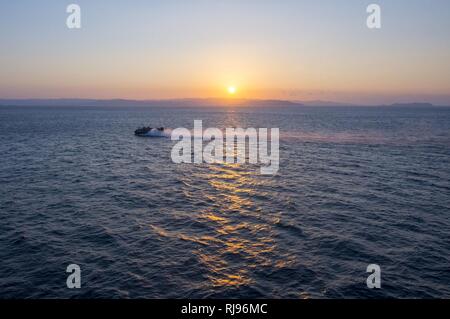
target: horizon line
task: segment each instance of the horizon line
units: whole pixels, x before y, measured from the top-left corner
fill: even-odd
[[[278,99],[251,98],[227,97],[196,97],[174,98],[137,99],[131,98],[78,98],[74,97],[69,98],[65,97],[33,98],[0,98],[0,106],[24,106],[26,105],[3,104],[1,102],[21,102],[58,101],[64,101],[68,102],[72,101],[99,102],[106,102],[110,101],[121,102],[136,102],[140,103],[151,102],[165,102],[188,101],[199,101],[218,100],[223,103],[226,102],[248,102],[256,101],[263,102],[281,102],[298,105],[299,106],[353,106],[358,107],[395,106],[415,106],[450,107],[450,104],[436,104],[426,101],[413,101],[403,102],[381,103],[357,103],[346,102],[327,100],[300,100]],[[69,105],[60,105],[63,106],[71,106]],[[26,106],[34,106],[30,104]],[[201,107],[206,105],[198,105]]]

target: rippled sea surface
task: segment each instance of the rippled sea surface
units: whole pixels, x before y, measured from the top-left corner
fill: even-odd
[[[0,107],[0,298],[284,298],[353,298],[398,297],[439,298],[450,297],[450,108],[255,108],[160,108]],[[193,128],[193,119],[202,119],[205,127],[280,127],[280,170],[276,176],[262,176],[257,165],[242,164],[214,165],[173,164],[170,157],[173,142],[167,138],[137,138],[132,133],[140,124]],[[81,265],[82,289],[69,290],[66,286],[66,267],[73,263]],[[366,285],[368,264],[379,264],[382,271],[382,289],[370,290]]]

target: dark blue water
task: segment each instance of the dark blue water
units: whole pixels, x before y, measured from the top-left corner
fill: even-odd
[[[235,109],[1,107],[0,115],[0,298],[193,298],[214,297],[337,298],[408,297],[435,298],[450,297],[450,108],[419,109],[359,108],[257,108]],[[261,176],[257,165],[176,165],[170,160],[171,139],[136,138],[132,131],[142,124],[192,128],[194,119],[203,119],[206,127],[280,127],[280,172],[275,176]],[[82,289],[70,291],[66,286],[66,267],[74,262],[82,268]],[[366,266],[373,263],[381,266],[383,288],[371,291],[366,285]]]

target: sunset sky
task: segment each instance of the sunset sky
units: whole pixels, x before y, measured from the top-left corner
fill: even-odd
[[[331,100],[365,104],[422,101],[450,105],[450,0],[397,0],[393,1],[333,0],[316,1],[286,0],[174,0],[148,1],[79,0],[65,1],[43,0],[24,0],[18,1],[0,0],[0,98],[126,98],[139,99],[224,97],[231,95],[244,98],[272,98],[294,100]],[[82,29],[72,31],[66,27],[66,6],[71,3],[80,4],[82,12]],[[371,3],[379,3],[382,9],[382,29],[371,30],[366,27],[366,6]],[[234,94],[230,94],[230,87],[236,88]]]

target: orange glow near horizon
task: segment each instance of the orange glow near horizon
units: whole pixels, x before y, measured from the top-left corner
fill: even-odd
[[[130,4],[110,4],[106,13],[101,5],[89,6],[89,28],[68,33],[61,18],[60,5],[53,1],[47,1],[43,4],[29,4],[40,14],[31,15],[25,19],[13,19],[24,8],[14,0],[1,7],[6,19],[0,19],[0,29],[9,31],[2,38],[2,54],[0,60],[0,99],[46,99],[51,98],[160,100],[165,99],[200,99],[219,98],[234,104],[237,100],[264,99],[298,101],[327,101],[360,105],[374,105],[420,101],[450,106],[450,47],[448,43],[450,20],[446,15],[450,10],[450,1],[441,1],[431,8],[424,0],[405,14],[404,6],[397,4],[389,5],[390,27],[375,31],[365,27],[364,21],[367,16],[365,10],[349,1],[344,4],[330,4],[324,12],[321,1],[262,1],[175,1],[143,1],[138,6]],[[60,21],[59,31],[55,31],[53,21]]]

